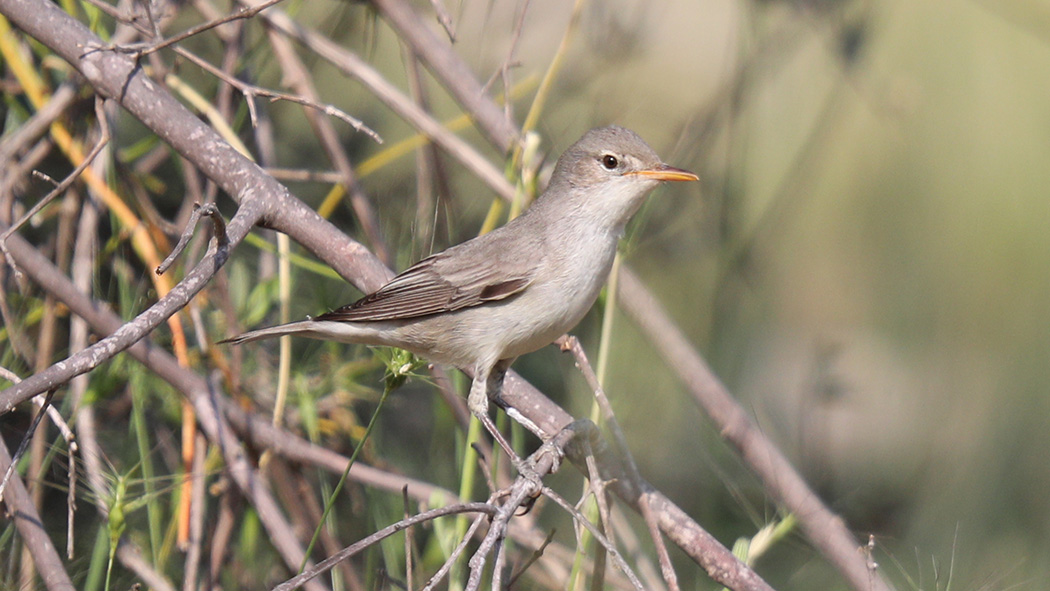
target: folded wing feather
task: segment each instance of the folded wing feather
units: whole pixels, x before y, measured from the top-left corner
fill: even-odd
[[[490,261],[479,261],[471,270],[455,265],[463,260],[449,262],[443,253],[423,260],[406,270],[377,291],[353,303],[317,317],[316,320],[369,322],[413,318],[452,311],[510,297],[524,289],[532,280],[534,266],[508,276],[506,268],[501,269]]]

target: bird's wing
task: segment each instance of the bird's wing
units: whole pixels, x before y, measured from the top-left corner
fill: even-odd
[[[455,256],[466,252],[457,253],[450,250],[423,260],[401,273],[380,289],[351,304],[319,316],[315,320],[344,321],[380,321],[412,318],[452,311],[510,297],[526,288],[532,280],[535,272],[535,265],[510,264],[502,255],[495,260],[485,260],[470,256]]]

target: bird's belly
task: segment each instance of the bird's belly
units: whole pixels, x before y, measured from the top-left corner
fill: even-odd
[[[542,348],[575,327],[591,308],[606,281],[614,252],[614,248],[606,255],[562,269],[561,274],[540,285],[532,286],[516,299],[507,303],[506,307],[515,311],[506,315],[501,321],[505,327],[505,351],[502,358],[515,357]]]

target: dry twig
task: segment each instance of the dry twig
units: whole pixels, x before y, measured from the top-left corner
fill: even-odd
[[[488,503],[475,502],[447,506],[434,509],[400,521],[384,528],[365,538],[345,548],[340,552],[319,563],[315,567],[311,568],[273,588],[273,591],[291,591],[301,586],[305,583],[330,570],[338,563],[351,557],[384,539],[411,526],[445,516],[463,513],[470,513],[493,514],[497,510]]]
[[[110,132],[107,118],[104,111],[104,100],[100,97],[96,97],[95,105],[96,117],[100,127],[99,139],[93,147],[76,168],[59,183],[55,183],[55,187],[20,218],[12,224],[0,234],[0,249],[3,253],[6,261],[18,275],[19,271],[13,260],[7,247],[8,238],[56,197],[66,191],[72,184],[91,164],[95,158],[108,143],[110,139]],[[54,184],[54,181],[42,173],[37,172],[36,175]]]

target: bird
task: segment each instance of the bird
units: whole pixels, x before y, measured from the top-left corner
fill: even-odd
[[[616,125],[591,129],[563,153],[556,164],[546,189],[526,211],[501,227],[430,256],[407,268],[379,289],[350,304],[312,318],[248,332],[219,342],[237,344],[287,335],[359,344],[398,347],[429,360],[465,369],[473,375],[467,406],[501,445],[506,447],[488,413],[490,399],[498,399],[506,372],[516,358],[546,346],[576,326],[593,305],[607,279],[626,224],[640,208],[649,192],[663,181],[697,181],[696,174],[663,163],[654,150],[634,132]]]

